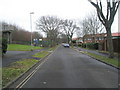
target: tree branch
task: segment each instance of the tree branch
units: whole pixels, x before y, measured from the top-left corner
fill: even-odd
[[[115,13],[116,13],[119,7],[120,3],[120,1],[116,2],[117,4],[117,5],[115,9]]]
[[[100,7],[99,8],[98,1],[97,4],[96,4],[90,0],[88,1],[91,1],[90,3],[97,9],[98,16],[101,22],[104,24],[105,24],[106,21],[105,16],[103,15],[103,12],[102,12],[102,4],[100,0]],[[101,8],[100,7],[101,7]],[[102,19],[101,19],[102,18]]]
[[[107,12],[106,19],[108,20],[110,12],[111,5],[110,2],[107,2]]]
[[[98,5],[91,1],[92,0],[87,0],[96,8],[98,8]]]
[[[101,24],[105,25],[105,23],[102,19],[98,10],[97,13],[99,20],[103,23]]]

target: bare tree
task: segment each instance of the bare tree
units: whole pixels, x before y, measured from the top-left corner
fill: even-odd
[[[51,42],[51,46],[55,45],[57,41],[56,41],[58,36],[60,32],[59,31],[61,27],[62,22],[61,21],[60,19],[54,16],[42,16],[42,17],[38,19],[36,23],[37,29],[38,29],[46,33],[47,37],[50,41]]]
[[[65,33],[61,33],[60,35],[60,39],[62,43],[66,43],[67,41],[67,37]]]
[[[107,10],[106,17],[103,13],[103,8],[101,0],[97,0],[97,2],[96,3],[91,0],[87,0],[96,8],[97,12],[97,14],[99,19],[105,27],[106,28],[107,36],[107,42],[109,53],[109,57],[112,58],[114,57],[114,52],[112,38],[111,31],[111,27],[114,20],[115,15],[118,9],[120,2],[119,0],[106,0],[107,2],[107,7],[106,12]]]
[[[33,39],[39,39],[43,38],[42,34],[39,33],[35,31],[34,33],[33,31]]]
[[[83,36],[89,34],[93,35],[94,37],[93,42],[95,42],[96,36],[96,34],[98,34],[102,32],[103,31],[103,27],[101,22],[99,20],[95,14],[94,12],[94,15],[92,14],[86,17],[80,24],[83,24],[81,25],[82,27],[82,34]]]
[[[66,20],[68,19],[64,20],[63,25],[64,31],[68,39],[68,43],[71,43],[72,41],[73,34],[77,31],[76,30],[80,29],[79,28],[73,20]]]
[[[102,24],[99,20],[95,14],[94,12],[94,15],[92,14],[87,18],[88,22],[88,26],[90,30],[90,33],[94,35],[100,33],[101,33],[101,32],[103,29]]]

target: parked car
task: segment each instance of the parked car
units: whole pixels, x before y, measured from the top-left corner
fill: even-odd
[[[65,43],[63,43],[63,45],[66,49],[66,47],[69,48],[71,46],[69,44]]]

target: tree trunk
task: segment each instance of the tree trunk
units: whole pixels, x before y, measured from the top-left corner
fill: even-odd
[[[69,35],[67,38],[67,42],[69,45],[70,38],[69,40]]]
[[[109,58],[113,58],[114,57],[114,53],[113,44],[111,32],[111,27],[107,28],[109,27],[106,27],[107,35],[107,45],[109,53]]]

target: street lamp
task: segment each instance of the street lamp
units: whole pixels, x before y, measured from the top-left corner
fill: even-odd
[[[31,15],[35,13],[34,12],[30,12],[30,24],[31,34],[31,52],[32,50],[32,16]]]

